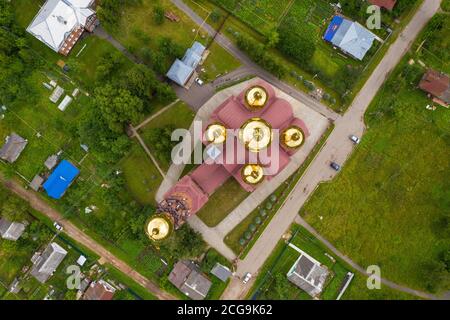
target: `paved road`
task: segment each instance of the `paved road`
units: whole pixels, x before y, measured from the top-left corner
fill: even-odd
[[[147,289],[160,300],[176,300],[175,297],[160,289],[158,285],[149,280],[133,269],[124,262],[116,257],[94,240],[88,236],[80,229],[70,222],[64,219],[60,213],[45,202],[35,193],[32,191],[24,189],[19,183],[10,180],[6,180],[0,175],[0,181],[7,188],[29,203],[36,210],[44,214],[53,221],[56,221],[64,227],[64,231],[69,236],[81,244],[100,256],[100,260],[103,262],[109,263],[122,272]]]
[[[247,272],[256,274],[273,250],[279,240],[297,216],[300,209],[320,183],[332,179],[336,174],[328,167],[331,160],[343,164],[353,151],[353,146],[347,137],[352,134],[362,136],[365,130],[364,119],[364,113],[388,76],[408,50],[414,40],[429,20],[439,9],[440,1],[434,0],[425,0],[422,6],[402,33],[390,48],[385,56],[366,83],[344,116],[336,120],[334,130],[321,151],[314,160],[288,198],[285,204],[274,217],[244,260],[238,262],[237,276],[241,276]],[[239,279],[234,278],[223,295],[222,299],[237,299],[245,297],[251,285],[244,286]],[[391,282],[384,280],[384,284],[398,290],[413,294],[418,294],[416,291],[396,285]]]

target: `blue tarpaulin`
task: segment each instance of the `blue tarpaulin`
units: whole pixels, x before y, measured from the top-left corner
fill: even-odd
[[[344,20],[343,17],[338,16],[334,16],[329,26],[326,31],[324,36],[324,40],[331,42],[333,38],[338,30],[340,26]]]
[[[73,165],[67,160],[63,160],[56,168],[44,184],[43,187],[51,198],[60,199],[64,194],[74,180],[78,175],[80,171]]]

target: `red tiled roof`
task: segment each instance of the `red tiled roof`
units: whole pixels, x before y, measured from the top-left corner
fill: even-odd
[[[370,3],[374,5],[376,5],[382,8],[384,8],[391,11],[394,7],[396,3],[397,0],[369,0]]]
[[[91,284],[87,290],[84,296],[84,300],[112,300],[114,295],[114,291],[112,291],[107,288],[100,282],[96,282],[92,284]]]
[[[450,78],[446,75],[435,70],[429,69],[425,74],[420,82],[419,87],[424,91],[448,103],[449,103],[450,82]]]

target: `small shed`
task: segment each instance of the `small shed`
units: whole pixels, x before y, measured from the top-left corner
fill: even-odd
[[[44,177],[43,179],[40,175],[36,175],[33,179],[29,185],[29,187],[33,190],[37,192],[41,187],[44,181]]]
[[[65,111],[68,106],[70,105],[73,100],[69,95],[66,95],[59,105],[58,104],[58,109],[61,111]]]
[[[58,86],[57,86],[49,98],[51,102],[56,103],[64,93],[64,89],[62,87]]]
[[[58,155],[52,155],[48,157],[44,164],[45,166],[48,170],[52,170],[56,165],[58,163],[58,159],[59,159]]]
[[[222,281],[225,282],[232,276],[232,273],[230,269],[224,266],[219,263],[216,263],[216,264],[211,271],[211,273]]]

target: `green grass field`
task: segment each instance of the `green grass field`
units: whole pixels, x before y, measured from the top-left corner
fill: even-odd
[[[176,129],[189,129],[194,119],[195,114],[186,103],[180,101],[151,121],[148,125],[141,129],[142,137],[150,151],[154,150],[151,143],[150,144],[148,136],[152,129],[158,128],[162,128],[170,126]],[[166,173],[169,168],[171,163],[167,161],[167,159],[159,156],[155,153],[153,153],[159,164],[162,170]]]
[[[345,166],[344,170],[333,182],[322,185],[303,209],[301,213],[309,223],[347,255],[363,266],[379,265],[385,278],[418,289],[426,290],[423,267],[427,263],[435,261],[444,250],[448,250],[448,242],[439,229],[439,223],[444,212],[448,212],[450,169],[449,126],[450,114],[446,108],[438,107],[435,112],[424,109],[431,102],[424,93],[416,88],[419,79],[407,80],[403,74],[407,74],[407,61],[412,58],[416,60],[416,55],[409,55],[401,63],[373,102],[366,114],[366,122],[369,128],[360,145]],[[424,55],[420,56],[427,63]]]
[[[122,165],[123,172],[126,180],[128,189],[133,196],[142,204],[155,204],[155,195],[162,181],[161,175],[155,166],[141,147],[136,144],[132,149],[129,155],[123,160]],[[141,169],[138,175],[136,171],[136,167]]]
[[[206,204],[196,215],[209,227],[213,227],[217,225],[233,210],[249,195],[240,185],[235,179],[231,177],[211,196]]]

